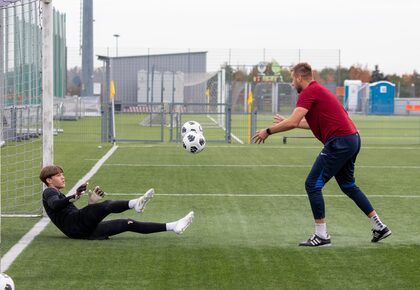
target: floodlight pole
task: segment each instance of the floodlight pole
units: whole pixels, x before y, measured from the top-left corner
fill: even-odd
[[[93,89],[94,67],[94,60],[93,62],[94,51],[93,40],[94,42],[93,33],[93,22],[94,24],[93,15],[93,0],[83,0],[83,20],[82,27],[83,31],[82,40],[82,85],[81,96],[93,96]]]
[[[116,41],[116,57],[118,57],[118,38],[121,36],[118,34],[114,34],[113,36],[115,37]]]

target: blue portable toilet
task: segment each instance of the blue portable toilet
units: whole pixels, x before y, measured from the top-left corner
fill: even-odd
[[[383,114],[385,115],[394,114],[394,105],[395,89],[395,85],[387,81],[381,81],[370,84],[369,89],[370,93],[369,94],[369,113],[374,114]]]

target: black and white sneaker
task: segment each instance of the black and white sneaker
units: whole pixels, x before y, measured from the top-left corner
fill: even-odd
[[[331,239],[329,235],[328,235],[326,239],[324,239],[314,234],[306,241],[300,243],[299,246],[316,247],[330,246],[331,244]]]
[[[391,230],[387,227],[386,227],[381,230],[378,230],[372,229],[372,233],[373,237],[371,241],[372,242],[377,242],[383,239],[384,239],[392,234]]]

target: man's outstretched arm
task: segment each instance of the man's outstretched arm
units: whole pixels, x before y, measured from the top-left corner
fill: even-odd
[[[289,117],[275,124],[271,127],[259,130],[256,133],[253,137],[254,142],[260,144],[258,143],[264,142],[266,138],[270,135],[275,133],[287,131],[296,128],[309,128],[309,127],[306,121],[302,122],[308,110],[302,107],[297,107]]]

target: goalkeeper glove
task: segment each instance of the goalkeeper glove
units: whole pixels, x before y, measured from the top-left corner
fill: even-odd
[[[77,194],[77,193],[68,197],[71,197],[69,198],[69,202],[73,203],[79,199],[80,199],[80,194]]]
[[[76,194],[80,195],[82,194],[87,190],[88,182],[87,182],[83,184],[76,189]]]
[[[83,184],[76,189],[76,193],[74,195],[70,196],[69,202],[71,202],[73,203],[79,199],[80,199],[80,196],[85,192],[87,188],[88,182],[87,182]]]
[[[88,193],[89,199],[88,203],[90,204],[94,204],[98,202],[105,196],[105,192],[98,186],[97,186],[93,189],[93,191],[91,190],[90,189]]]

